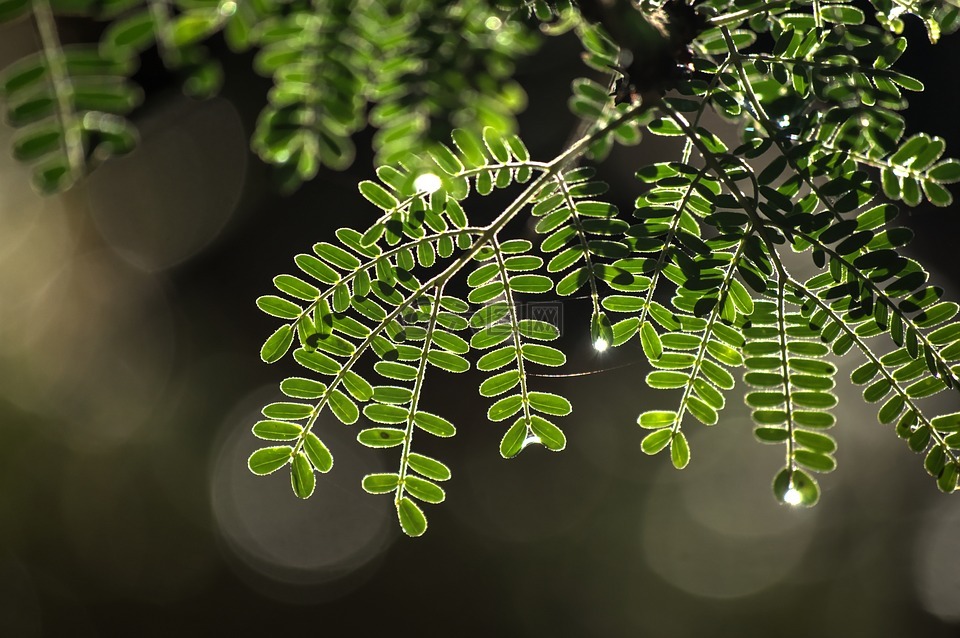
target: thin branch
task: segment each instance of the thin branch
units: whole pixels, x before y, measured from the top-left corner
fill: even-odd
[[[33,0],[33,14],[42,44],[42,52],[50,79],[51,88],[55,96],[57,105],[57,115],[63,134],[62,143],[68,163],[68,172],[71,183],[80,179],[85,171],[85,156],[81,123],[77,117],[74,104],[74,90],[61,47],[55,19],[48,0]]]

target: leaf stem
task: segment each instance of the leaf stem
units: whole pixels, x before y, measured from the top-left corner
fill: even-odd
[[[504,293],[511,323],[510,328],[516,354],[522,404],[523,416],[528,436],[532,434],[530,409],[526,375],[521,343],[518,317],[513,295],[509,285],[509,280],[502,253],[498,239],[494,238],[492,242],[495,258],[497,262],[500,279],[504,286]]]
[[[404,491],[404,479],[407,473],[409,463],[408,461],[415,426],[415,417],[427,368],[429,351],[440,308],[440,302],[443,290],[443,285],[437,285],[431,312],[413,389],[400,461],[398,485],[396,491],[395,503],[398,507]]]
[[[33,0],[33,14],[41,40],[43,55],[50,78],[51,87],[56,98],[58,119],[62,130],[62,142],[68,165],[68,172],[70,183],[74,183],[82,177],[85,167],[83,136],[82,127],[75,111],[74,100],[74,88],[70,79],[66,63],[60,43],[55,18],[48,0]]]
[[[794,458],[794,429],[792,386],[790,380],[788,361],[788,352],[786,340],[787,330],[785,323],[786,308],[785,303],[785,287],[787,280],[782,274],[778,279],[777,296],[777,315],[781,370],[783,381],[786,415],[786,421],[788,433],[786,457],[787,465],[792,475],[795,465]]]
[[[688,186],[677,208],[673,219],[665,237],[664,246],[660,251],[651,276],[651,281],[646,294],[639,318],[639,325],[643,325],[649,310],[658,281],[671,246],[679,226],[682,215],[692,196],[696,185],[705,173],[707,168],[702,168]],[[688,138],[688,142],[692,147],[692,143]]]
[[[590,296],[592,301],[593,309],[595,316],[600,314],[599,293],[593,263],[588,246],[587,237],[582,222],[576,209],[576,205],[568,190],[566,182],[561,174],[556,175],[556,181],[561,194],[566,204],[570,209],[570,213],[582,248],[586,265],[591,292]]]

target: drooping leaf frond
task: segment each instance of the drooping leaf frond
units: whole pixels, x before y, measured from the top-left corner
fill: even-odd
[[[299,341],[293,359],[323,380],[287,379],[280,389],[292,398],[311,399],[314,403],[282,402],[265,407],[264,416],[271,422],[291,422],[286,458],[294,464],[326,407],[338,420],[351,425],[362,416],[377,425],[361,431],[357,440],[370,447],[401,447],[399,472],[367,476],[363,487],[373,493],[393,493],[400,523],[409,535],[422,534],[427,521],[415,501],[440,502],[444,491],[431,481],[450,476],[442,462],[411,452],[413,436],[418,429],[440,437],[454,436],[455,426],[444,417],[422,410],[418,404],[428,376],[438,372],[463,373],[471,366],[465,356],[472,350],[490,350],[477,360],[478,369],[495,373],[480,387],[483,395],[498,398],[487,415],[495,422],[521,415],[505,434],[500,452],[509,457],[534,440],[553,450],[563,449],[566,437],[549,418],[566,415],[572,409],[564,397],[530,388],[527,365],[563,365],[564,354],[543,343],[559,336],[555,325],[519,317],[518,295],[541,294],[553,289],[553,281],[541,273],[543,259],[527,255],[533,244],[524,240],[500,241],[499,234],[507,223],[534,201],[576,155],[570,152],[548,164],[533,161],[517,136],[502,136],[488,128],[481,139],[461,129],[454,133],[455,150],[439,145],[430,157],[410,160],[414,170],[384,168],[379,171],[380,182],[361,182],[359,191],[384,214],[365,234],[349,229],[338,230],[339,245],[323,242],[314,246],[314,255],[298,255],[296,265],[310,279],[284,274],[275,279],[276,288],[287,296],[267,295],[257,301],[261,309],[286,321],[265,343],[260,354],[266,362],[277,361]],[[472,189],[481,195],[516,185],[526,186],[516,201],[486,226],[473,226],[460,202]],[[465,279],[472,289],[465,300],[445,293],[446,285],[472,263],[480,264]],[[376,359],[373,369],[384,384],[363,378],[356,365],[365,354]],[[311,490],[297,490],[297,466],[292,464],[295,491],[305,498]],[[476,331],[469,340],[457,334],[471,328]],[[259,456],[262,450],[251,456],[251,470]]]
[[[37,0],[21,8],[29,9],[40,37],[41,49],[0,71],[0,96],[5,104],[7,121],[18,130],[13,139],[13,157],[32,166],[34,186],[43,193],[51,193],[69,188],[106,157],[130,152],[136,145],[137,133],[124,117],[141,101],[141,92],[125,79],[136,67],[132,62],[104,56],[93,46],[77,45],[61,46],[51,6],[46,0]],[[17,17],[16,13],[8,12],[10,18]]]

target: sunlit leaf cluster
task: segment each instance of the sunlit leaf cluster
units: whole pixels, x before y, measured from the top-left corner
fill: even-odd
[[[903,249],[913,233],[897,223],[898,204],[951,206],[960,166],[935,134],[906,134],[905,109],[924,84],[896,68],[907,46],[903,21],[920,20],[932,42],[960,28],[960,10],[949,0],[874,0],[871,5],[825,1],[706,0],[692,9],[681,2],[489,1],[196,0],[97,3],[9,0],[0,3],[0,22],[30,15],[41,36],[42,50],[5,70],[1,84],[18,159],[35,163],[38,186],[49,192],[68,188],[105,154],[130,151],[136,134],[124,117],[139,103],[139,92],[128,81],[142,52],[155,45],[164,63],[183,77],[188,92],[206,96],[218,87],[220,72],[202,42],[220,32],[235,51],[253,49],[255,70],[274,81],[252,140],[257,154],[279,168],[283,188],[292,189],[324,168],[344,168],[354,159],[353,134],[371,123],[379,169],[358,188],[377,218],[364,228],[343,228],[293,259],[294,264],[256,304],[280,322],[261,347],[262,360],[300,366],[252,429],[263,444],[248,460],[254,474],[288,471],[294,494],[311,497],[319,474],[336,470],[325,429],[351,425],[359,444],[393,456],[396,470],[366,475],[362,489],[391,497],[402,531],[415,537],[427,530],[426,506],[443,502],[452,471],[442,460],[424,454],[424,437],[453,438],[465,416],[431,402],[429,389],[438,375],[468,375],[488,404],[485,418],[500,428],[499,454],[511,459],[533,445],[560,452],[569,442],[559,424],[574,408],[549,379],[567,364],[560,330],[573,331],[599,351],[634,344],[650,368],[636,383],[637,450],[667,457],[678,470],[697,460],[691,429],[723,426],[731,401],[746,401],[758,441],[782,449],[783,463],[772,479],[774,495],[784,504],[810,506],[820,499],[819,481],[843,459],[830,429],[857,426],[835,420],[837,357],[856,358],[851,380],[876,407],[877,419],[923,458],[922,465],[944,493],[956,490],[960,465],[960,411],[934,409],[928,397],[942,393],[955,404],[960,384],[960,308]],[[572,83],[568,105],[579,124],[555,158],[532,159],[513,121],[526,96],[513,77],[515,63],[547,36],[569,33],[580,42],[586,75]],[[642,154],[622,154],[637,179],[615,201],[633,201],[629,211],[616,206],[597,168],[616,144],[633,145],[650,136],[672,138],[681,149],[668,161],[652,162]],[[62,47],[55,31],[57,13],[110,19],[99,45]],[[589,300],[590,320],[581,327],[560,324],[547,309],[575,297]],[[736,129],[713,128],[716,116]],[[647,66],[659,72],[630,77]]]
[[[143,53],[155,47],[164,66],[182,81],[184,92],[199,99],[215,95],[224,80],[220,62],[210,56],[205,41],[221,36],[234,53],[254,49],[253,70],[273,80],[250,144],[262,160],[276,166],[279,187],[286,192],[315,177],[320,168],[344,169],[354,161],[353,135],[371,123],[379,130],[373,141],[382,163],[395,162],[407,153],[425,151],[434,141],[446,139],[455,127],[478,133],[487,125],[506,132],[515,129],[514,115],[526,105],[526,93],[512,77],[516,61],[537,49],[540,39],[535,19],[511,19],[522,13],[486,0],[460,0],[440,3],[425,0],[185,0],[7,0],[0,3],[0,23],[31,19],[40,35],[40,52],[13,64],[5,73],[16,82],[0,95],[8,109],[8,121],[17,128],[45,117],[50,121],[23,132],[16,142],[15,156],[36,166],[36,182],[44,193],[66,190],[105,157],[131,151],[136,142],[136,130],[123,116],[139,105],[140,91],[129,82]],[[97,44],[63,46],[57,31],[56,16],[83,16],[107,23]],[[33,83],[43,83],[43,91],[16,81],[29,66]]]
[[[948,205],[953,200],[945,185],[960,180],[960,162],[943,158],[944,141],[925,133],[904,137],[905,91],[921,91],[922,83],[894,69],[907,41],[890,32],[891,20],[872,26],[862,9],[843,3],[705,3],[712,24],[691,42],[693,72],[625,101],[616,86],[625,81],[622,50],[600,25],[579,19],[573,6],[536,2],[515,7],[579,36],[589,65],[607,75],[574,81],[570,106],[583,122],[580,136],[549,162],[531,161],[519,137],[487,127],[481,136],[457,129],[452,147],[442,145],[378,169],[379,182],[362,182],[359,191],[383,213],[367,230],[340,230],[340,246],[322,243],[295,261],[311,281],[284,275],[276,280],[282,296],[261,297],[260,308],[287,321],[264,345],[263,359],[274,362],[298,342],[294,357],[315,378],[314,392],[285,418],[267,405],[264,416],[292,423],[286,452],[295,492],[304,497],[297,461],[325,409],[347,424],[364,419],[357,440],[366,446],[400,448],[399,471],[365,478],[366,491],[392,494],[402,529],[420,535],[427,525],[418,502],[438,503],[445,494],[436,482],[451,476],[445,465],[411,451],[416,431],[452,436],[457,415],[434,416],[418,407],[430,376],[476,368],[484,375],[477,391],[492,400],[486,418],[505,427],[499,453],[510,459],[532,444],[560,451],[568,441],[553,421],[573,408],[530,370],[563,366],[567,355],[550,343],[559,337],[559,327],[524,314],[524,303],[536,296],[589,298],[593,312],[581,333],[599,350],[636,342],[651,366],[637,397],[638,448],[649,455],[666,454],[678,469],[696,458],[688,437],[690,427],[722,425],[740,377],[759,441],[782,448],[785,462],[773,479],[774,495],[784,504],[813,506],[821,496],[817,477],[836,468],[839,451],[830,430],[835,424],[837,356],[860,358],[851,381],[864,387],[864,400],[877,404],[877,418],[924,458],[923,466],[946,493],[957,488],[960,413],[938,414],[923,400],[935,394],[960,390],[960,306],[944,297],[920,264],[901,253],[912,233],[896,224],[896,203]],[[614,142],[637,143],[641,132],[680,139],[684,149],[671,161],[637,164],[633,211],[619,211],[585,159],[603,159]],[[740,140],[732,146],[703,124],[708,111],[739,124]],[[472,222],[483,196],[501,188],[515,193],[512,203]],[[954,30],[955,11],[941,6],[935,13],[946,31]],[[528,234],[508,234],[510,220],[529,215]],[[372,372],[361,374],[360,357],[373,358]],[[773,44],[761,47],[757,32],[769,32]]]
[[[285,463],[259,463],[262,456],[286,455],[295,493],[304,498],[311,494],[314,483],[299,476],[306,460],[318,471],[329,471],[332,461],[314,430],[325,410],[347,426],[363,418],[370,426],[358,431],[358,442],[372,448],[400,448],[398,472],[366,476],[363,486],[371,494],[392,493],[401,525],[412,536],[421,534],[427,522],[418,502],[439,503],[445,496],[437,482],[450,478],[450,471],[442,462],[413,451],[414,435],[421,432],[444,439],[457,431],[450,419],[424,409],[419,402],[426,380],[436,374],[465,372],[472,367],[467,355],[481,352],[475,367],[488,374],[479,391],[493,400],[487,415],[492,422],[512,421],[501,442],[501,453],[509,458],[534,441],[556,451],[565,447],[565,436],[552,420],[571,413],[569,401],[554,393],[532,389],[530,367],[564,365],[564,353],[546,344],[560,336],[557,325],[520,316],[520,299],[551,292],[554,280],[543,273],[544,259],[531,254],[532,242],[521,239],[500,242],[497,234],[519,210],[520,202],[487,225],[473,225],[460,202],[473,190],[482,195],[526,182],[529,194],[549,203],[564,162],[546,164],[530,161],[528,152],[517,136],[503,136],[487,127],[482,139],[462,129],[454,133],[454,149],[440,144],[412,170],[383,166],[378,172],[379,182],[361,182],[360,191],[383,215],[363,234],[347,228],[337,232],[338,243],[321,242],[294,259],[299,273],[275,277],[278,294],[259,298],[260,309],[285,321],[264,343],[260,356],[273,363],[293,348],[293,359],[312,376],[286,378],[280,389],[290,399],[266,406],[253,432],[262,439],[290,441],[286,446],[264,448],[250,457],[251,470],[268,474]],[[461,297],[448,290],[455,275],[461,275],[468,291]],[[372,370],[359,364],[363,357],[373,359]],[[324,451],[317,464],[310,448]]]

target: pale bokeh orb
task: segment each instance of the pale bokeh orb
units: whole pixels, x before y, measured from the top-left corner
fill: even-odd
[[[364,493],[360,484],[363,474],[388,471],[376,454],[370,454],[355,440],[355,431],[348,429],[329,415],[321,416],[315,430],[334,455],[334,468],[326,475],[317,474],[316,491],[308,500],[301,500],[292,493],[288,466],[266,477],[252,475],[245,462],[254,449],[278,444],[257,440],[249,430],[258,419],[260,406],[276,399],[277,390],[266,388],[250,395],[229,412],[210,460],[210,499],[218,532],[239,575],[268,595],[281,597],[290,591],[290,586],[305,587],[304,592],[310,592],[310,586],[337,583],[337,587],[313,594],[328,598],[344,595],[353,587],[340,585],[341,581],[353,582],[370,575],[369,565],[376,561],[397,536],[396,515],[389,498],[371,496]]]

